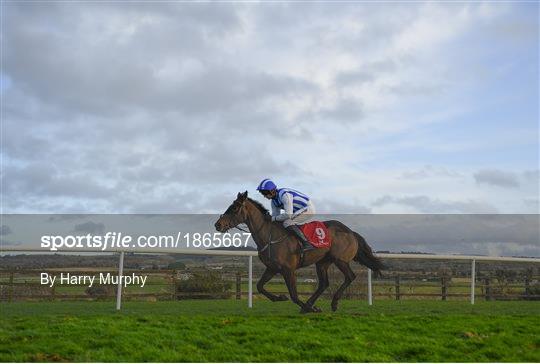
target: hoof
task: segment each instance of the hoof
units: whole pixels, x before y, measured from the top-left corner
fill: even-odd
[[[306,306],[300,310],[300,313],[319,313],[323,311],[319,308],[315,306]]]
[[[336,311],[338,307],[337,303],[333,304],[335,303],[332,303],[331,306],[332,311],[334,312]]]
[[[308,306],[301,308],[300,313],[304,314],[308,313],[312,313],[315,312],[311,306]]]
[[[271,301],[275,302],[282,301],[288,301],[288,297],[282,294],[283,295],[276,296],[272,298],[271,297]]]

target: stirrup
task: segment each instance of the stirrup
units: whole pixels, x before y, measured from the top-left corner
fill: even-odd
[[[300,256],[299,267],[303,267],[304,265],[305,256],[306,252],[317,249],[310,244],[309,243],[309,247],[305,248],[304,247],[301,243],[300,246]]]

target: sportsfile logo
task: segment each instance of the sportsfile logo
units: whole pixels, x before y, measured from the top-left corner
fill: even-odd
[[[251,233],[185,233],[179,232],[175,235],[139,235],[135,237],[131,235],[120,232],[107,232],[106,234],[100,235],[87,234],[83,235],[45,235],[41,236],[41,248],[49,249],[51,251],[57,251],[63,249],[97,249],[103,251],[110,249],[149,248],[176,248],[180,247],[193,248],[228,248],[233,247],[238,248],[242,247],[246,248],[251,237]]]

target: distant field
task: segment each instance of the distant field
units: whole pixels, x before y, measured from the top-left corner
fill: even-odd
[[[0,361],[101,361],[106,362],[155,361],[222,361],[290,361],[294,362],[367,361],[540,362],[540,302],[479,302],[475,307],[465,302],[417,301],[378,301],[371,308],[361,301],[344,300],[337,313],[329,313],[329,303],[323,300],[320,306],[326,313],[301,315],[291,302],[273,303],[256,299],[253,310],[247,309],[245,301],[226,300],[170,302],[126,302],[121,313],[114,311],[114,302],[93,302],[1,303],[2,323],[0,330]]]
[[[428,281],[402,279],[400,291],[402,299],[427,299],[429,295],[434,299],[441,299],[441,291],[440,280]],[[173,287],[170,275],[156,273],[149,274],[145,287],[142,288],[136,285],[131,285],[124,289],[124,293],[136,296],[149,294],[172,295]],[[470,279],[453,277],[448,286],[448,299],[454,299],[467,300],[470,293]],[[373,287],[373,294],[382,298],[395,299],[395,285],[393,280],[374,280]],[[88,285],[56,285],[55,293],[61,295],[84,295]],[[43,286],[39,285],[39,274],[22,274],[16,275],[14,280],[15,284],[33,285],[41,290]],[[300,280],[297,286],[299,294],[309,297],[316,289],[317,283]],[[272,292],[288,294],[287,288],[283,280],[279,278],[267,283],[266,288]],[[348,292],[353,292],[358,298],[360,294],[365,294],[367,290],[364,277],[358,277]],[[524,284],[506,284],[504,288],[504,295],[517,295],[524,294]],[[332,287],[325,292],[329,298],[342,281],[342,276],[331,278]],[[477,282],[475,293],[478,299],[483,299],[484,293],[481,282]],[[6,273],[0,276],[0,284],[9,285],[9,277]],[[248,293],[248,284],[244,278],[241,285],[241,290],[244,295]],[[231,279],[231,295],[235,294],[235,281]],[[36,293],[39,298],[48,299],[47,295],[42,293]],[[495,281],[492,286],[495,290],[498,286]],[[81,272],[86,270],[77,268],[77,271]],[[63,267],[57,270],[67,271]],[[114,271],[114,267],[109,270]]]

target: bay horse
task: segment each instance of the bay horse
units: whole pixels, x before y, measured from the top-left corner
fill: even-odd
[[[291,300],[301,308],[302,313],[322,311],[313,304],[329,286],[328,273],[329,265],[334,264],[344,275],[345,279],[332,298],[331,307],[334,312],[337,308],[339,300],[345,290],[356,277],[349,264],[353,260],[373,270],[377,276],[384,267],[380,259],[376,257],[363,237],[340,222],[335,220],[323,221],[328,229],[332,243],[331,248],[319,248],[306,251],[302,260],[300,253],[300,245],[297,237],[289,233],[280,222],[272,222],[269,211],[259,202],[249,198],[247,191],[243,193],[238,193],[237,197],[215,223],[216,230],[223,233],[241,224],[246,224],[257,247],[259,257],[266,268],[257,284],[258,291],[272,301],[284,301],[288,299],[285,295],[276,295],[266,290],[263,286],[279,272],[283,277],[289,292]],[[296,269],[315,264],[318,280],[318,288],[306,302],[302,302],[298,297],[296,282]]]

